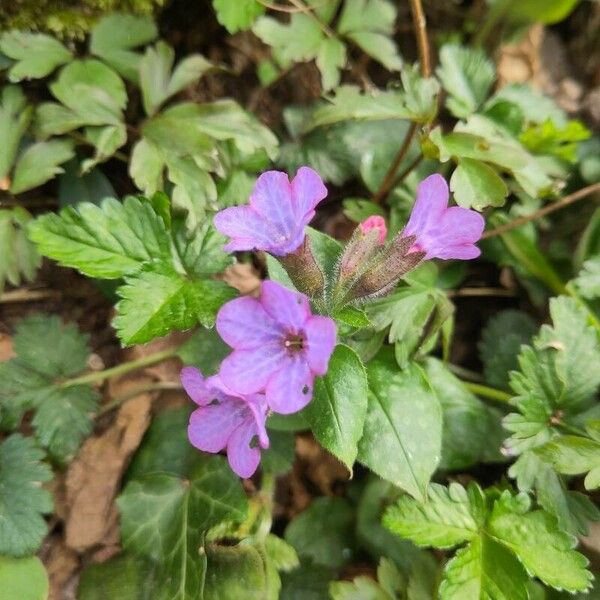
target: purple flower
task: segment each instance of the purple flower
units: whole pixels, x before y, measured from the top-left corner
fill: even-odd
[[[239,394],[251,394],[265,390],[267,404],[273,411],[284,414],[298,412],[312,399],[314,376],[326,374],[329,359],[335,346],[336,332],[334,321],[328,317],[312,315],[306,295],[289,290],[274,281],[263,281],[259,299],[244,297],[230,301],[221,308],[217,316],[216,327],[219,334],[234,350],[221,364],[220,375],[225,385]]]
[[[195,447],[206,452],[217,453],[226,448],[229,463],[233,471],[242,478],[248,478],[255,472],[260,461],[260,447],[269,448],[269,442],[265,426],[267,407],[264,394],[253,394],[245,396],[236,394],[224,386],[218,374],[205,379],[200,371],[193,367],[185,367],[181,372],[181,381],[187,393],[199,407],[191,414],[188,429],[188,438]]]
[[[481,237],[485,225],[483,217],[475,211],[456,206],[448,207],[449,193],[448,185],[443,177],[437,173],[428,177],[419,184],[417,191],[417,198],[408,222],[402,233],[403,237],[416,236],[416,240],[410,251],[421,251],[426,253],[424,259],[438,258],[443,259],[473,259],[480,255],[480,250],[474,245]]]
[[[277,171],[268,171],[259,176],[250,197],[249,205],[224,209],[215,215],[214,224],[217,230],[232,239],[224,247],[225,251],[254,250],[264,250],[276,256],[284,256],[293,252],[302,244],[305,235],[304,230],[315,214],[315,206],[327,196],[327,190],[318,174],[309,167],[300,167],[291,183],[286,173]]]

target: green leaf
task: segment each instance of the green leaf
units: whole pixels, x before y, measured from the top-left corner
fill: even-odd
[[[506,12],[505,18],[515,21],[540,22],[548,24],[559,22],[568,16],[578,4],[580,0],[550,0],[541,4],[536,0],[521,0],[518,2],[511,2],[510,6],[510,10]]]
[[[199,596],[203,590],[207,563],[204,538],[209,529],[225,520],[241,521],[246,517],[247,505],[245,495],[239,481],[231,472],[223,458],[213,456],[203,458],[192,471],[187,481],[165,474],[150,474],[128,483],[117,502],[121,515],[121,525],[123,544],[126,550],[157,562],[158,600],[173,600]]]
[[[442,416],[439,401],[427,383],[423,373],[417,366],[413,365],[402,371],[389,362],[380,359],[370,362],[367,369],[369,385],[369,402],[363,437],[359,444],[358,460],[385,479],[404,489],[417,498],[424,498],[429,480],[440,460],[442,429]]]
[[[129,174],[138,188],[148,195],[152,194],[161,189],[163,180],[163,172],[165,164],[163,156],[159,148],[153,143],[145,138],[141,138],[134,146],[132,150],[129,167]]]
[[[123,553],[111,558],[107,562],[90,564],[83,570],[77,592],[77,600],[104,600],[111,598],[122,600],[151,600],[155,584],[152,568],[148,563],[137,557]]]
[[[404,576],[392,562],[383,559],[378,568],[378,579],[381,581],[376,581],[366,576],[361,576],[354,578],[352,582],[342,581],[335,581],[330,584],[330,595],[333,600],[393,600],[404,597],[407,582]]]
[[[72,54],[66,47],[53,37],[39,33],[31,33],[13,30],[3,33],[0,37],[0,51],[17,62],[9,70],[8,75],[10,82],[18,82],[24,79],[37,79],[42,78],[50,74],[59,66],[68,62],[72,59]]]
[[[13,434],[0,443],[0,554],[20,557],[37,551],[48,529],[42,515],[52,511],[52,498],[49,492],[40,486],[52,478],[52,473],[49,467],[40,461],[44,455],[31,438],[25,438],[19,434]],[[2,573],[8,559],[2,558],[0,562],[0,581],[2,581]],[[5,588],[0,588],[0,596]]]
[[[372,324],[363,310],[351,306],[347,306],[335,311],[332,316],[336,321],[353,328],[362,328],[371,326]]]
[[[433,77],[423,78],[418,65],[404,65],[401,72],[401,78],[404,91],[404,101],[406,108],[410,114],[411,120],[421,123],[430,123],[436,117],[438,110],[438,97],[440,90],[439,82]]]
[[[281,577],[282,581],[282,587],[280,595],[280,600],[330,600],[328,589],[330,581],[334,576],[333,570],[327,567],[318,566],[308,562],[306,562],[298,568],[288,574],[284,573]]]
[[[11,85],[3,87],[0,99],[0,139],[2,139],[3,150],[0,154],[0,178],[4,178],[8,173],[13,165],[22,137],[28,127],[31,120],[32,112],[31,107],[27,105],[26,99],[20,87]]]
[[[384,216],[384,210],[378,205],[369,200],[361,198],[348,198],[343,201],[343,211],[345,216],[349,219],[357,223],[359,223],[371,216],[375,215]]]
[[[200,369],[204,376],[209,376],[213,375],[218,372],[221,361],[231,352],[231,348],[225,344],[214,328],[212,329],[199,328],[191,337],[178,348],[177,353],[185,365],[190,365]]]
[[[55,102],[45,102],[40,104],[36,107],[35,120],[36,131],[39,137],[45,139],[53,135],[58,135],[70,132],[80,127],[85,124],[85,119],[69,108]]]
[[[175,53],[172,47],[160,40],[154,47],[149,47],[139,65],[140,77],[140,84],[144,108],[147,115],[153,115],[165,101],[199,79],[205,73],[211,68],[212,64],[201,55],[190,55],[180,62],[174,70]]]
[[[501,426],[502,412],[487,406],[465,388],[461,381],[452,374],[440,360],[429,358],[426,364],[426,370],[429,381],[441,404],[443,412],[442,450],[440,468],[445,469],[465,469],[481,462],[496,461],[503,460],[500,449],[506,433]]]
[[[286,572],[288,572],[298,567],[300,563],[295,549],[281,538],[271,533],[270,532],[264,540],[265,550],[269,558],[274,564],[277,569]]]
[[[421,502],[405,495],[385,511],[383,524],[394,533],[413,542],[419,546],[433,546],[439,548],[450,548],[476,538],[482,525],[482,512],[484,508],[484,499],[482,490],[474,483],[467,490],[457,483],[453,483],[447,488],[438,484],[430,484],[426,501]]]
[[[466,599],[489,600],[529,600],[530,596],[527,590],[528,576],[524,569],[516,558],[508,550],[488,536],[484,535],[474,539],[467,547],[460,549],[445,567],[445,576],[441,583],[439,592],[441,600],[462,600]]]
[[[87,127],[85,130],[85,138],[91,145],[95,147],[95,152],[92,158],[83,160],[81,164],[81,170],[83,174],[87,173],[98,164],[107,160],[113,156],[119,148],[127,142],[127,134],[125,125],[121,123],[117,125],[110,125],[98,127]]]
[[[233,34],[241,30],[245,30],[251,27],[255,20],[264,13],[266,7],[256,0],[213,0],[213,6],[219,23],[225,27],[229,33]]]
[[[358,453],[358,443],[362,435],[367,412],[368,398],[367,378],[363,365],[354,351],[343,345],[337,345],[330,360],[327,374],[316,380],[313,397],[303,414],[310,425],[314,435],[321,445],[335,456],[352,472],[353,465]]]
[[[354,512],[351,506],[345,499],[338,497],[320,497],[313,500],[309,507],[292,520],[285,529],[285,540],[295,548],[301,558],[311,559],[317,565],[339,568],[345,564],[351,558],[353,542],[353,534]],[[318,536],[313,535],[316,531],[320,532]]]
[[[0,209],[0,254],[3,258],[0,264],[0,295],[7,281],[12,285],[17,286],[23,281],[33,281],[42,260],[35,247],[27,238],[26,228],[31,219],[31,215],[24,209],[18,206],[12,209]]]
[[[484,366],[485,381],[490,385],[502,389],[507,389],[509,382],[509,372],[518,369],[518,355],[522,345],[530,343],[533,335],[537,329],[535,322],[530,316],[523,312],[510,309],[498,313],[488,320],[482,332],[481,339],[478,346],[481,360]]]
[[[283,474],[291,470],[295,457],[295,436],[290,432],[273,430],[269,429],[269,448],[261,452],[261,467],[263,471],[277,475]]]
[[[495,79],[495,71],[494,66],[481,49],[463,47],[455,44],[445,44],[440,51],[440,65],[437,70],[437,74],[441,81],[444,88],[448,94],[446,104],[453,115],[459,118],[466,118],[477,110],[487,97],[489,90]]]
[[[23,558],[13,558],[5,556],[0,556],[0,600],[46,600],[49,590],[49,584],[47,572],[39,558],[34,556]]]
[[[81,175],[77,160],[72,160],[64,165],[64,173],[59,176],[58,181],[58,196],[60,207],[71,206],[75,206],[80,203],[87,202],[98,205],[106,198],[115,197],[115,192],[108,178],[98,169],[93,169],[88,173]]]
[[[336,38],[325,38],[320,44],[316,58],[316,63],[321,75],[322,87],[324,91],[328,91],[337,87],[340,81],[340,70],[346,65],[346,48],[344,44]]]
[[[41,216],[31,223],[29,230],[30,239],[37,243],[40,253],[57,261],[64,266],[75,267],[87,276],[111,279],[117,279],[138,270],[145,264],[154,261],[171,262],[170,238],[163,221],[154,211],[150,203],[128,196],[123,203],[111,198],[103,201],[100,207],[87,203],[81,203],[76,208],[66,207],[57,214],[49,213]]]
[[[160,264],[144,266],[140,272],[126,276],[124,285],[117,290],[120,298],[116,308],[118,312],[113,324],[123,344],[128,345],[147,342],[156,337],[163,336],[174,329],[181,330],[188,329],[200,323],[207,328],[214,325],[216,314],[222,305],[236,295],[236,291],[223,282],[212,280],[192,280],[176,272],[171,266]]]
[[[555,156],[572,164],[576,163],[578,159],[577,155],[578,143],[589,138],[592,133],[579,121],[571,120],[562,128],[549,119],[542,123],[532,125],[520,134],[519,138],[526,148],[537,154]]]
[[[11,193],[16,194],[32,189],[51,179],[56,175],[65,171],[59,165],[71,159],[75,154],[73,140],[65,139],[56,139],[54,140],[38,142],[28,147],[17,159],[13,177],[10,188]]]
[[[123,120],[122,112],[127,104],[127,95],[123,81],[110,67],[95,59],[74,60],[62,69],[57,79],[49,86],[52,93],[62,104],[72,110],[86,125],[117,125]]]
[[[139,77],[138,70],[141,54],[134,52],[134,49],[150,42],[158,36],[158,30],[151,17],[113,13],[105,16],[98,20],[91,32],[90,43],[90,52],[101,58],[129,80],[137,83]]]
[[[509,192],[505,183],[495,170],[483,162],[467,158],[461,158],[450,180],[450,188],[458,205],[479,210],[489,206],[502,206]]]
[[[583,555],[573,550],[576,539],[559,530],[554,517],[541,510],[526,512],[528,502],[519,503],[519,498],[511,498],[506,491],[495,505],[489,520],[489,532],[501,543],[515,553],[528,572],[537,577],[547,585],[572,592],[586,590],[591,584],[592,576],[586,568],[588,561]]]
[[[574,284],[581,296],[587,299],[593,299],[600,296],[600,255],[597,255],[584,262],[582,269],[574,281]]]

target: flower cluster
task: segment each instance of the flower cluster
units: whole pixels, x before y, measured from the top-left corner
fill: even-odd
[[[335,304],[366,300],[390,290],[407,271],[426,259],[476,258],[480,251],[474,244],[481,236],[485,222],[479,213],[459,207],[448,207],[449,193],[446,181],[439,175],[431,175],[419,185],[416,202],[406,227],[386,245],[387,229],[385,221],[381,216],[370,217],[359,225],[340,258],[335,274],[324,274],[312,253],[305,229],[315,213],[316,206],[328,193],[319,175],[309,167],[301,167],[291,182],[285,173],[270,170],[258,178],[247,206],[227,208],[214,217],[215,228],[230,238],[225,250],[263,250],[278,258],[297,288],[315,297],[325,294],[327,276],[335,280],[328,282]],[[242,297],[226,303],[217,314],[216,330],[233,351],[223,360],[218,375],[206,378],[194,367],[185,367],[180,375],[185,390],[199,406],[191,416],[188,431],[190,442],[201,450],[214,453],[226,449],[231,468],[242,477],[250,477],[260,462],[260,449],[269,446],[265,423],[269,412],[291,414],[301,410],[311,401],[315,377],[325,375],[336,341],[336,326],[330,317],[312,314],[308,295],[292,291],[273,281],[263,281],[258,298]]]

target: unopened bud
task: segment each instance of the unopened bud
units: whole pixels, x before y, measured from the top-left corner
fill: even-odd
[[[324,276],[312,252],[308,237],[305,237],[303,242],[298,249],[291,253],[281,257],[276,257],[284,268],[295,286],[300,291],[312,297],[323,294],[325,283]]]
[[[368,218],[359,225],[360,231],[365,235],[371,231],[375,229],[378,233],[378,242],[380,245],[384,245],[387,234],[387,229],[385,221],[383,217],[375,215]]]

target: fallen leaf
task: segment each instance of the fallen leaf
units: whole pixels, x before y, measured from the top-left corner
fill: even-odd
[[[7,334],[0,333],[0,362],[8,360],[15,356],[13,349],[12,341],[12,337]]]
[[[251,264],[245,263],[238,263],[227,268],[223,274],[222,278],[226,283],[235,288],[243,295],[258,295],[258,291],[260,286],[261,280],[257,271]]]

